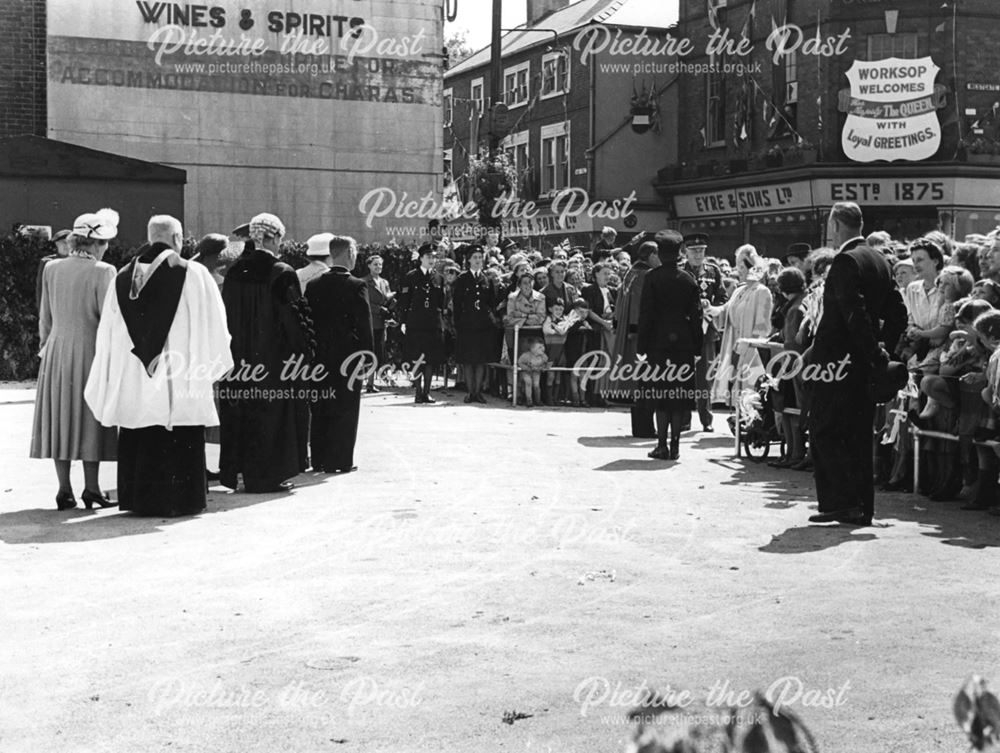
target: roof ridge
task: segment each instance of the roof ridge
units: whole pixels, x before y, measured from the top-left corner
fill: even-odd
[[[602,23],[620,10],[622,6],[626,4],[630,0],[615,0],[609,5],[593,17],[593,22],[598,22]]]

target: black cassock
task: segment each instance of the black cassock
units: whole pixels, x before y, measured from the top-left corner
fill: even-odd
[[[456,340],[455,361],[460,364],[483,364],[498,361],[500,357],[500,341],[491,314],[499,302],[499,294],[496,284],[482,272],[477,275],[468,270],[459,276],[454,287],[453,300]]]
[[[246,492],[267,491],[306,469],[306,443],[308,435],[308,406],[305,399],[297,397],[296,391],[304,386],[301,380],[281,378],[287,360],[301,356],[303,366],[307,366],[311,324],[307,308],[302,300],[299,280],[293,269],[266,251],[258,250],[249,241],[242,255],[227,273],[222,295],[232,340],[231,345],[234,364],[233,377],[220,383],[220,421],[221,425],[220,480],[223,485],[236,489],[238,474],[242,473]],[[263,379],[240,373],[245,368],[253,369],[262,366],[266,374]]]
[[[316,336],[315,363],[324,367],[326,375],[323,381],[311,383],[311,387],[323,393],[332,390],[334,395],[322,395],[311,403],[310,445],[313,470],[325,472],[348,471],[354,466],[354,450],[357,436],[361,391],[365,382],[363,370],[352,381],[352,375],[361,364],[358,352],[374,350],[374,340],[367,285],[364,280],[351,276],[345,267],[333,267],[330,271],[309,282],[306,288],[306,299],[309,304]],[[370,365],[370,354],[363,363]]]

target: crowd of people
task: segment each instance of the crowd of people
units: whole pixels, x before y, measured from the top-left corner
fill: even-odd
[[[639,232],[623,244],[609,227],[590,248],[563,243],[542,254],[489,230],[481,243],[456,243],[436,227],[393,290],[378,253],[359,260],[354,239],[323,232],[306,242],[307,265],[295,270],[277,258],[286,230],[278,217],[263,213],[230,233],[205,235],[190,260],[181,258],[182,228],[176,219],[160,215],[149,221],[148,242],[121,272],[100,260],[119,222],[112,209],[82,216],[54,239],[59,250],[39,268],[41,360],[31,456],[55,460],[59,510],[77,506],[70,477],[70,461],[83,460],[86,507],[115,505],[99,487],[99,462],[118,460],[118,502],[122,508],[157,515],[189,514],[205,507],[205,479],[250,492],[283,492],[290,478],[307,469],[333,473],[352,472],[361,391],[378,392],[387,359],[405,362],[417,404],[432,404],[433,376],[455,369],[467,403],[487,403],[486,394],[525,405],[630,406],[633,436],[658,439],[651,458],[678,459],[680,437],[696,413],[703,431],[713,431],[713,408],[732,406],[749,394],[764,394],[787,450],[772,467],[814,472],[843,491],[836,465],[852,462],[846,448],[827,443],[826,430],[850,413],[853,433],[869,414],[829,408],[860,395],[861,385],[898,380],[888,361],[901,365],[909,379],[876,401],[879,389],[860,400],[881,406],[864,428],[874,436],[873,453],[862,463],[849,500],[819,506],[831,521],[871,522],[865,468],[889,490],[907,489],[913,464],[910,426],[935,432],[924,488],[935,499],[962,498],[970,509],[997,508],[999,455],[994,412],[1000,405],[996,351],[1000,344],[1000,240],[997,232],[958,241],[936,231],[906,243],[880,231],[862,237],[860,208],[838,205],[830,220],[828,248],[793,242],[779,258],[765,258],[750,244],[735,249],[734,261],[708,254],[707,235]],[[805,364],[854,358],[856,370],[838,389],[774,367],[791,352]],[[652,377],[605,368],[596,375],[573,368],[595,353],[608,365],[646,364]],[[205,439],[221,443],[218,474],[205,469]],[[360,372],[341,367],[359,353],[371,353]]]

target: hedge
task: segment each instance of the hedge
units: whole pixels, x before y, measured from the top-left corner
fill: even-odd
[[[0,238],[0,380],[30,380],[36,378],[39,366],[38,352],[39,348],[38,315],[35,289],[38,268],[42,258],[55,252],[54,243],[23,235],[8,235]],[[413,266],[412,249],[394,246],[365,245],[359,248],[358,264],[354,272],[357,277],[367,274],[367,258],[376,252],[384,257],[383,276],[388,279],[393,290],[397,290],[404,274]],[[286,240],[281,247],[280,258],[296,269],[306,266],[305,244]],[[120,269],[133,257],[135,249],[112,243],[102,260]],[[196,242],[194,238],[186,238],[181,254],[187,259],[191,256]]]

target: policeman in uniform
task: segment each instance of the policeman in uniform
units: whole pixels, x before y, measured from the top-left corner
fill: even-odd
[[[701,292],[703,312],[707,306],[721,306],[727,301],[720,268],[715,264],[704,261],[709,237],[703,233],[695,233],[684,236],[685,260],[680,266],[694,278]],[[703,430],[707,432],[713,431],[711,405],[707,375],[709,367],[716,359],[720,335],[710,316],[705,311],[703,321],[704,336],[700,358],[696,364],[696,390],[698,395],[696,403]]]
[[[436,403],[430,396],[431,379],[435,368],[444,361],[445,350],[443,317],[445,298],[442,282],[433,270],[436,244],[426,243],[418,251],[420,267],[409,272],[404,278],[398,300],[399,319],[404,337],[403,358],[413,368],[422,356],[421,369],[413,371],[416,377],[415,403],[419,404]]]

